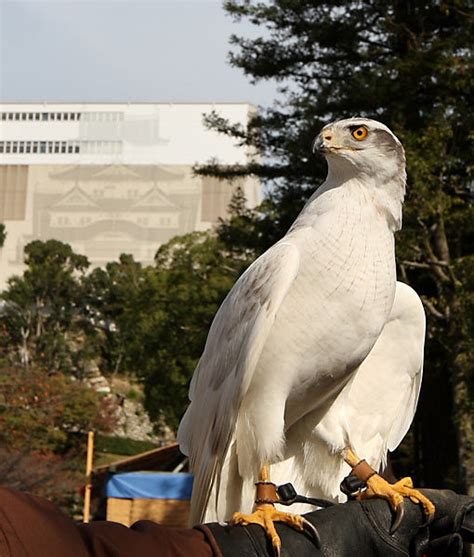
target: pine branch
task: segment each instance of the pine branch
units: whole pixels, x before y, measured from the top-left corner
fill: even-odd
[[[441,321],[447,321],[447,318],[445,314],[444,314],[436,308],[432,302],[426,297],[425,296],[421,296],[421,297],[423,304],[432,316]]]

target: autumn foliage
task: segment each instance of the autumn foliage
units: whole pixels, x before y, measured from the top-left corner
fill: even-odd
[[[60,373],[49,374],[40,369],[8,366],[2,369],[0,375],[0,443],[4,446],[22,451],[35,451],[42,454],[62,454],[75,448],[78,442],[82,442],[80,434],[92,429],[107,430],[113,423],[113,415],[106,398],[102,398],[94,391],[79,381]]]

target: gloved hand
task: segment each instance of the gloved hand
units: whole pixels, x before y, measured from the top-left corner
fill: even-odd
[[[463,552],[463,544],[474,544],[474,498],[457,494],[448,490],[434,490],[424,489],[423,492],[436,506],[436,511],[434,519],[432,523],[429,527],[430,539],[427,552],[428,557],[461,557]]]
[[[474,498],[458,495],[451,491],[431,490],[422,490],[436,506],[436,513],[431,525],[426,525],[421,507],[405,499],[405,514],[401,525],[394,534],[389,534],[394,516],[385,500],[375,499],[360,502],[354,501],[305,514],[305,518],[315,526],[319,534],[320,543],[316,544],[308,535],[299,533],[283,524],[277,524],[277,529],[282,541],[281,557],[396,557],[400,556],[461,557],[464,542],[470,543],[474,542]],[[223,526],[216,524],[208,524],[198,527],[204,531],[212,544],[216,544],[224,557],[264,557],[273,556],[273,550],[263,530],[258,525],[240,526]]]

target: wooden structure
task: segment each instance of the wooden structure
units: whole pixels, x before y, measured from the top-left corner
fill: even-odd
[[[83,519],[83,523],[88,523],[90,519],[91,498],[92,492],[92,476],[93,464],[94,442],[94,434],[93,430],[88,432],[87,446],[86,469],[86,482],[84,496]]]
[[[178,444],[174,443],[169,445],[121,460],[109,465],[97,467],[92,473],[93,485],[93,492],[96,496],[100,494],[101,499],[99,507],[106,510],[99,514],[99,518],[103,518],[124,524],[128,526],[139,520],[151,520],[168,526],[181,527],[187,526],[189,511],[189,495],[183,493],[178,497],[137,497],[132,490],[131,496],[108,496],[111,490],[107,488],[112,478],[116,480],[123,475],[133,486],[134,475],[126,473],[139,472],[146,472],[146,474],[136,474],[137,479],[142,479],[148,474],[151,480],[155,479],[159,481],[168,478],[182,480],[189,485],[189,475],[183,472],[187,472],[187,458],[179,452]]]
[[[140,520],[150,520],[171,527],[187,527],[189,514],[189,501],[176,500],[176,499],[115,498],[109,497],[107,500],[107,510],[106,519],[129,526]]]

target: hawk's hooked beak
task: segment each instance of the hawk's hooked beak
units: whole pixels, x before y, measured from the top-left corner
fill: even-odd
[[[312,152],[314,153],[323,154],[325,150],[324,140],[323,139],[320,133],[315,139],[312,146]]]

